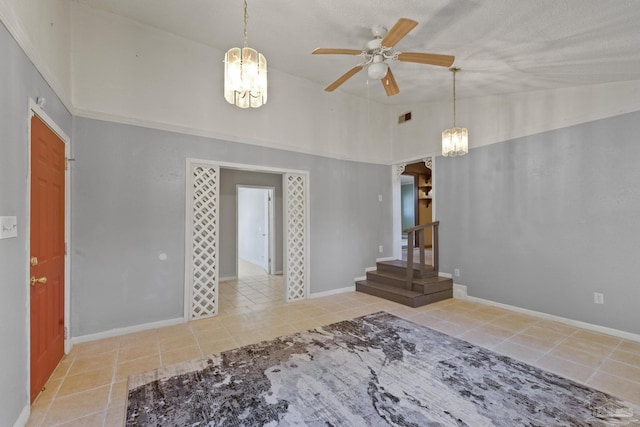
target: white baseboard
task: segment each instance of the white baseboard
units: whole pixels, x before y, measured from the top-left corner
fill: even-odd
[[[21,412],[18,418],[15,422],[13,426],[14,427],[24,427],[26,424],[29,418],[30,414],[30,406],[26,405]]]
[[[272,274],[275,275],[283,275],[283,271],[282,270],[278,270],[280,271],[276,271],[275,273]]]
[[[453,296],[454,298],[463,299],[469,299],[467,291],[467,287],[465,285],[461,285],[453,283]]]
[[[366,267],[365,270],[365,272],[368,272],[377,270],[377,267]]]
[[[355,290],[355,285],[323,292],[313,293],[309,295],[309,299],[319,298],[348,292],[354,292]]]
[[[453,278],[453,277],[450,273],[438,272],[438,276],[448,278]]]
[[[465,285],[454,285],[454,297],[506,309],[512,311],[562,323],[571,326],[588,330],[595,332],[606,334],[633,341],[640,342],[640,335],[607,327],[562,317],[546,313],[488,300],[467,295]],[[456,288],[464,292],[464,296],[455,296]]]
[[[365,280],[368,278],[365,276],[360,276],[362,277],[358,277],[354,278],[354,282]]]
[[[146,330],[176,325],[177,324],[185,323],[186,319],[182,318],[177,318],[143,324],[127,327],[113,329],[93,334],[90,334],[72,338],[71,340],[73,344],[78,344],[106,338],[108,338]]]

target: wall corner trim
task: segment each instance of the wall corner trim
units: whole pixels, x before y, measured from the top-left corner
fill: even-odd
[[[18,418],[15,422],[13,426],[14,427],[24,427],[26,424],[29,418],[30,414],[30,405],[25,405]]]

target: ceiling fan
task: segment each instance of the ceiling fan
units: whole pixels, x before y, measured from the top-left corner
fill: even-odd
[[[450,55],[412,52],[394,52],[392,48],[416,26],[418,22],[405,18],[400,18],[388,33],[385,27],[378,25],[371,27],[374,39],[366,43],[363,50],[332,48],[317,48],[311,54],[337,54],[362,56],[365,62],[352,68],[324,89],[332,92],[350,78],[366,67],[370,79],[380,79],[388,97],[400,93],[398,85],[388,64],[396,60],[403,62],[409,62],[448,67],[453,64],[455,57]]]

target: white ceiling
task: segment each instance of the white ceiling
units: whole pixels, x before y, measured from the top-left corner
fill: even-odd
[[[248,31],[249,45],[265,55],[270,68],[299,76],[326,86],[361,61],[359,56],[331,55],[310,55],[315,47],[327,47],[361,49],[371,37],[370,26],[380,24],[390,28],[401,17],[414,19],[420,24],[395,46],[395,50],[450,54],[456,57],[454,65],[463,69],[457,76],[457,98],[510,93],[640,79],[640,0],[326,0],[248,0],[249,24]],[[117,14],[224,51],[243,44],[243,0],[73,0],[78,3]],[[361,72],[342,85],[339,90],[387,104],[404,104],[435,101],[451,98],[451,74],[446,68],[409,63],[396,62],[391,65],[401,93],[389,98],[378,81],[367,82],[366,72]]]

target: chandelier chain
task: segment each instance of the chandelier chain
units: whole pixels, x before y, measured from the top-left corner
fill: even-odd
[[[247,0],[244,0],[244,48],[248,47],[248,33],[247,29],[248,25],[248,11]]]
[[[455,129],[456,125],[456,73],[458,70],[454,68],[452,71],[453,77],[453,126]]]

